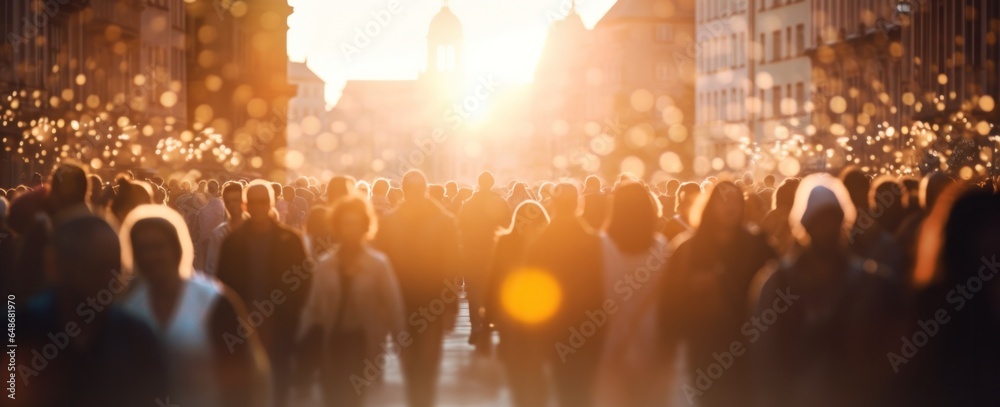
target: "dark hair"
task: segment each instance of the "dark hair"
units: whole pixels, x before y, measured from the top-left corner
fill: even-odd
[[[631,183],[622,185],[615,189],[612,196],[609,220],[606,230],[607,234],[619,249],[627,253],[637,253],[647,250],[652,244],[655,238],[657,222],[656,208],[650,193],[639,184]]]
[[[161,233],[166,237],[171,248],[177,255],[179,259],[183,255],[183,250],[178,236],[178,232],[172,223],[165,219],[157,217],[151,217],[138,220],[132,225],[129,236],[133,249],[135,246],[135,241],[139,233],[147,228]]]
[[[784,179],[773,196],[773,209],[781,208],[788,209],[792,207],[798,186],[801,181],[797,178],[788,178]]]
[[[242,197],[243,185],[238,182],[230,181],[225,184],[222,191],[223,196],[230,193],[238,193]]]
[[[346,215],[353,214],[360,216],[365,227],[366,235],[373,236],[376,229],[375,217],[371,206],[368,201],[355,195],[351,195],[339,200],[335,206],[330,217],[332,230],[334,233],[338,232],[338,226],[342,220]]]

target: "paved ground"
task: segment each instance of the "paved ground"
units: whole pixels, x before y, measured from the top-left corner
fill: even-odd
[[[442,407],[510,407],[509,394],[503,382],[502,367],[493,356],[476,355],[473,347],[467,343],[471,327],[469,319],[468,303],[463,299],[460,303],[459,313],[455,329],[445,337],[437,406]],[[383,384],[375,385],[367,401],[368,407],[406,407],[402,376],[399,359],[393,355],[387,365]],[[304,406],[321,406],[317,400],[300,404]]]

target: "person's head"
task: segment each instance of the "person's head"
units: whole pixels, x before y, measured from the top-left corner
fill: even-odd
[[[268,222],[271,210],[275,204],[273,192],[267,181],[256,179],[249,184],[244,190],[243,200],[246,212],[248,213],[252,222],[259,223]]]
[[[370,197],[370,186],[368,182],[361,180],[363,181],[358,181],[355,185],[355,193],[362,197],[366,199]]]
[[[49,181],[51,187],[49,197],[53,212],[69,206],[85,203],[88,197],[90,188],[90,184],[87,178],[87,173],[83,166],[70,162],[62,162],[54,168]]]
[[[342,198],[346,197],[351,194],[355,187],[355,179],[351,177],[338,175],[331,178],[327,185],[326,191],[326,199],[328,203],[333,203]]]
[[[242,220],[243,212],[243,186],[238,182],[227,182],[223,188],[222,195],[223,204],[230,219]]]
[[[270,185],[274,193],[276,203],[278,199],[284,199],[283,192],[283,187],[280,183],[274,182],[273,181]],[[241,183],[241,185],[245,186],[247,184],[245,183]]]
[[[193,273],[194,252],[189,231],[181,215],[172,209],[161,205],[140,205],[128,215],[123,223],[120,233],[121,244],[123,256],[122,261],[125,271],[147,280],[152,284],[162,284],[180,278],[189,278]]]
[[[664,193],[669,196],[676,196],[678,192],[678,188],[680,187],[680,182],[676,179],[671,179],[666,182],[665,189]],[[672,211],[676,208],[671,208]]]
[[[495,179],[492,173],[488,171],[483,171],[478,177],[478,190],[483,191],[491,191],[495,183]]]
[[[554,187],[552,198],[552,207],[554,212],[553,216],[575,216],[579,206],[579,192],[575,185],[568,183],[559,183]]]
[[[376,229],[375,218],[372,208],[369,202],[356,196],[349,196],[338,201],[333,210],[331,217],[333,232],[337,238],[337,241],[342,244],[360,244],[370,239],[374,234]]]
[[[763,186],[766,188],[773,188],[775,184],[776,180],[774,175],[768,174],[763,179]]]
[[[889,175],[884,175],[875,179],[871,186],[868,197],[868,207],[875,213],[880,213],[876,220],[882,227],[890,233],[894,233],[901,225],[905,218],[909,195],[907,191],[900,181]]]
[[[124,281],[120,278],[121,262],[121,250],[118,235],[104,220],[93,216],[85,216],[71,219],[56,226],[52,236],[49,255],[52,260],[49,264],[49,276],[55,287],[57,294],[72,303],[84,302],[86,298],[96,297],[104,290],[112,289],[108,296],[124,291]]]
[[[374,181],[372,188],[372,197],[386,197],[390,188],[390,184],[388,180],[384,178],[379,178]]]
[[[602,189],[602,185],[601,181],[598,177],[594,175],[589,175],[585,180],[584,194],[595,193],[601,193]]]
[[[692,226],[696,227],[698,235],[711,236],[721,233],[730,233],[741,227],[743,222],[745,206],[743,191],[732,182],[728,181],[722,181],[711,185],[706,191],[698,197],[692,207],[690,217]]]
[[[150,186],[146,183],[142,181],[130,181],[125,177],[120,177],[116,179],[117,189],[117,193],[111,204],[111,209],[116,218],[121,221],[137,206],[151,203],[153,194]]]
[[[655,238],[658,217],[657,208],[650,193],[638,183],[629,183],[620,186],[615,189],[612,195],[610,215],[606,229],[607,234],[619,249],[627,253],[639,253],[649,249]]]
[[[427,189],[427,181],[425,176],[420,170],[411,170],[404,174],[401,183],[401,187],[403,194],[404,200],[416,200],[425,198]]]
[[[689,219],[691,209],[702,192],[701,186],[697,183],[693,182],[686,182],[678,186],[675,212],[685,219]]]
[[[843,185],[849,193],[852,202],[859,212],[868,210],[868,196],[870,184],[870,179],[858,168],[854,166],[850,166],[843,169],[839,177]]]
[[[217,180],[213,179],[212,179],[208,181],[207,186],[207,192],[214,197],[214,196],[218,196],[220,188],[220,186]]]
[[[536,201],[532,200],[526,200],[517,205],[513,213],[513,217],[511,227],[508,233],[516,235],[533,237],[538,235],[550,222],[549,216],[542,205]]]
[[[297,191],[295,187],[290,185],[282,187],[282,191],[281,195],[284,200],[290,202],[295,201],[297,195]]]
[[[742,180],[743,186],[747,188],[751,188],[754,187],[754,182],[755,182],[752,174],[748,172],[742,176]]]
[[[827,174],[821,173],[810,175],[802,179],[797,191],[792,208],[789,214],[789,220],[793,235],[802,245],[820,249],[833,250],[838,248],[844,241],[845,232],[852,227],[857,215],[856,209],[851,200],[850,193],[840,180]]]
[[[207,181],[203,180],[202,180],[198,182],[197,187],[197,191],[195,192],[202,193],[206,193],[207,191],[207,185],[208,185]]]
[[[793,205],[797,189],[799,185],[800,181],[798,178],[785,178],[779,186],[773,197],[772,209],[790,210]]]
[[[90,189],[90,203],[96,203],[103,199],[104,191],[104,183],[102,179],[99,175],[95,174],[89,174],[88,178]]]
[[[153,194],[153,199],[152,203],[162,205],[166,203],[167,195],[167,191],[163,187],[157,186],[154,184],[152,185],[154,196]]]
[[[458,184],[454,181],[448,181],[445,185],[446,196],[450,198],[455,196],[457,194],[458,190]]]
[[[960,284],[966,284],[973,279],[981,279],[984,274],[996,271],[997,249],[1000,244],[1000,195],[975,187],[953,183],[948,185],[940,195],[922,226],[917,246],[916,265],[913,278],[914,286],[921,289],[933,284],[950,289]],[[996,290],[990,290],[987,285],[982,292],[991,298],[983,298],[981,304],[997,304]]]

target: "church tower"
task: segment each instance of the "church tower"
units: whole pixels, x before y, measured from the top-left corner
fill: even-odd
[[[462,50],[464,39],[463,29],[460,20],[451,10],[447,0],[444,0],[440,11],[431,21],[427,37],[428,42],[426,64],[424,76],[434,78],[457,76],[463,75],[462,58]]]

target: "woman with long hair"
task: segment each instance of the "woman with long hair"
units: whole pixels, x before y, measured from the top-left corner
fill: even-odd
[[[498,349],[499,359],[504,363],[505,371],[515,405],[519,407],[547,406],[548,398],[543,368],[545,359],[542,353],[549,349],[540,349],[533,343],[539,334],[539,327],[521,322],[512,315],[509,308],[519,299],[511,293],[512,276],[524,269],[526,252],[549,223],[549,216],[541,204],[532,200],[526,200],[519,204],[515,209],[511,226],[498,240],[487,287],[486,325],[494,327],[499,334],[500,342]],[[504,293],[505,283],[509,289]]]
[[[300,327],[300,336],[319,326],[322,333],[321,350],[323,365],[321,371],[323,396],[326,406],[362,406],[366,389],[356,387],[352,375],[364,376],[365,361],[376,361],[387,355],[377,355],[388,333],[394,334],[403,331],[403,306],[399,285],[387,256],[368,245],[376,229],[374,212],[368,200],[350,194],[338,200],[331,212],[332,232],[339,244],[329,255],[320,259],[313,273],[314,279],[303,313],[303,322]],[[377,378],[365,378],[370,382]]]
[[[255,335],[245,339],[240,333],[239,319],[247,320],[244,308],[238,296],[219,283],[197,273],[193,267],[194,254],[188,229],[179,213],[162,205],[145,204],[138,206],[125,217],[119,236],[122,247],[122,264],[127,276],[134,277],[122,302],[124,308],[147,324],[165,345],[171,401],[186,406],[259,406],[266,398],[267,363],[261,345]]]
[[[668,392],[663,390],[669,382],[670,353],[655,345],[658,327],[655,308],[650,306],[669,253],[667,240],[658,231],[659,208],[653,195],[639,183],[628,183],[617,186],[612,194],[608,221],[602,236],[606,299],[617,305],[618,311],[608,317],[608,330],[599,376],[598,405],[658,406],[665,405]]]
[[[670,350],[682,344],[689,378],[693,383],[699,374],[716,362],[713,353],[728,349],[733,342],[743,338],[740,331],[749,314],[747,293],[755,275],[766,262],[775,258],[775,253],[763,236],[751,232],[744,225],[744,195],[741,189],[728,180],[707,184],[706,191],[698,197],[692,208],[691,221],[696,229],[691,237],[679,244],[668,262],[660,292],[660,317],[663,324],[664,345]],[[723,406],[740,405],[746,402],[750,389],[747,363],[736,363],[697,397],[697,406]]]

